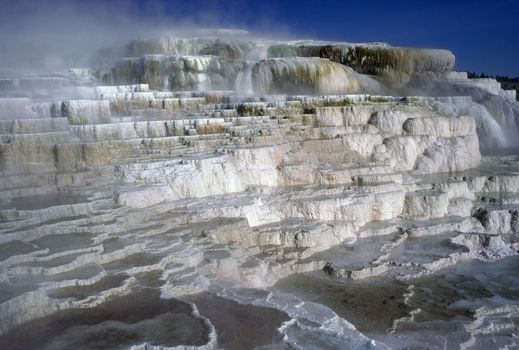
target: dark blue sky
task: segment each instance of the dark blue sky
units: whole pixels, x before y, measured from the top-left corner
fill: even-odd
[[[276,36],[357,42],[376,41],[387,42],[392,45],[440,48],[447,48],[453,51],[457,59],[456,69],[514,76],[519,76],[519,0],[371,0],[367,1],[357,0],[316,1],[304,0],[147,0],[41,0],[37,1],[13,0],[0,0],[0,35],[14,31],[25,24],[27,32],[33,31],[41,33],[46,24],[35,26],[34,16],[45,17],[58,32],[77,36],[71,27],[88,28],[88,24],[80,25],[88,17],[118,26],[118,17],[123,17],[146,24],[176,25],[181,24],[208,27],[226,27],[243,28],[267,35]],[[86,38],[88,29],[83,29],[79,36]],[[96,22],[95,27],[103,27]],[[60,8],[68,9],[60,12]]]
[[[358,42],[369,41],[381,41],[396,45],[441,48],[450,48],[457,57],[457,69],[471,70],[485,73],[519,76],[519,0],[371,0],[367,1],[355,0],[321,1],[299,0],[286,0],[197,1],[169,1],[168,11],[174,17],[186,12],[201,22],[215,20],[225,25],[230,23],[239,27],[245,27],[265,32],[276,32],[277,27],[283,33],[289,33],[298,37],[307,37]]]

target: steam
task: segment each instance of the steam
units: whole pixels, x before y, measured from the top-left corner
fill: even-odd
[[[512,142],[505,134],[501,126],[485,107],[477,103],[473,102],[471,98],[452,98],[450,99],[444,99],[443,102],[439,102],[438,106],[441,112],[448,114],[461,115],[469,115],[475,118],[481,145],[485,150],[500,148],[506,148],[514,146]]]
[[[239,94],[241,94],[249,96],[254,95],[254,90],[252,80],[252,68],[254,64],[250,62],[248,62],[244,70],[238,73],[235,84],[235,91]]]
[[[31,69],[54,70],[77,66],[86,66],[92,53],[102,48],[120,46],[133,39],[140,38],[171,37],[202,37],[237,38],[252,37],[247,30],[238,30],[241,24],[231,18],[239,19],[240,4],[236,3],[218,10],[207,1],[206,8],[195,8],[181,2],[170,6],[167,1],[153,0],[142,3],[134,1],[70,1],[62,0],[50,1],[8,0],[0,2],[0,69]],[[268,19],[258,19],[260,23],[267,23]],[[280,30],[288,36],[288,30]]]
[[[413,78],[400,92],[404,94],[415,95],[441,97],[439,107],[442,112],[457,115],[469,115],[475,118],[482,151],[490,151],[505,148],[519,148],[519,103],[502,95],[499,83],[490,81],[481,82],[469,80],[463,77],[451,79],[447,77],[430,75],[421,75]]]

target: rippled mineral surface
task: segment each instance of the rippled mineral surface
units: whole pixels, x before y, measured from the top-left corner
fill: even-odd
[[[468,79],[465,73],[453,72],[454,57],[451,51],[314,41],[275,41],[244,37],[240,39],[184,38],[166,37],[128,42],[92,54],[91,66],[60,71],[0,71],[0,349],[9,349],[431,349],[510,349],[519,347],[519,105],[513,92],[505,91],[493,79]]]

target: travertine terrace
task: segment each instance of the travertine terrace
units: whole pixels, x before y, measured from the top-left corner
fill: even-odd
[[[68,69],[60,72],[6,71],[0,81],[0,349],[94,349],[103,348],[168,349],[259,348],[263,349],[410,348],[478,348],[518,346],[519,294],[518,260],[519,158],[514,151],[518,141],[519,107],[514,95],[491,80],[469,80],[465,74],[453,72],[454,56],[450,51],[390,47],[384,44],[352,44],[305,41],[283,42],[255,39],[183,39],[169,37],[131,42],[93,54],[91,67]]]

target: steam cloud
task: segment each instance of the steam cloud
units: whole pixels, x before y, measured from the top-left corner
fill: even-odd
[[[91,54],[101,48],[114,46],[136,38],[148,38],[160,36],[199,37],[214,35],[212,28],[244,28],[251,29],[251,25],[240,23],[240,13],[246,10],[251,11],[255,9],[245,9],[241,1],[204,1],[193,4],[183,1],[168,2],[161,0],[138,2],[129,0],[107,1],[90,0],[81,2],[61,0],[54,1],[2,0],[0,4],[0,69],[15,68],[57,69],[78,65],[86,65]],[[270,37],[287,37],[292,36],[285,26],[276,24],[276,34],[267,34],[267,28],[273,27],[269,21],[268,11],[262,11],[253,25],[256,30]],[[226,34],[219,31],[218,36],[222,37]]]

